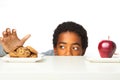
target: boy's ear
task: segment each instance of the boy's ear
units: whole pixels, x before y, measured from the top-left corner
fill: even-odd
[[[54,54],[57,55],[57,50],[58,49],[54,48]]]
[[[83,48],[82,57],[84,55],[86,50],[84,49]]]

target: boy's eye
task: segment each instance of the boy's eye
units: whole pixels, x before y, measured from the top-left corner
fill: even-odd
[[[61,50],[62,49],[66,48],[64,46],[60,46]]]
[[[75,50],[79,50],[79,48],[78,47],[74,47],[71,49]]]

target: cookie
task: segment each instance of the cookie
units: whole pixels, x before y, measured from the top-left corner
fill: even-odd
[[[31,58],[35,58],[39,56],[35,54],[31,54],[30,56]]]
[[[24,47],[19,47],[16,51],[18,57],[29,57],[31,54],[30,50],[28,48]]]
[[[30,46],[25,47],[27,48],[34,54],[38,54],[38,53],[35,49]]]
[[[12,57],[18,57],[17,53],[14,51],[13,52],[9,52],[9,56]]]

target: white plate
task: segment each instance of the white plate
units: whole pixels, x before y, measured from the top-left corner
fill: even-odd
[[[120,63],[120,58],[92,58],[90,57],[86,59],[90,62],[99,63]]]
[[[21,62],[28,63],[38,62],[42,60],[43,60],[44,55],[39,54],[37,58],[10,58],[10,56],[8,55],[5,56],[0,59],[3,60],[5,62],[10,62],[23,63]]]

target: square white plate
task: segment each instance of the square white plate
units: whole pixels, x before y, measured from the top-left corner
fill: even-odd
[[[87,60],[87,61],[95,63],[120,63],[120,58],[97,58],[90,57],[86,58]]]
[[[39,53],[37,58],[11,58],[7,53],[7,55],[1,58],[1,60],[5,62],[9,62],[22,63],[29,63],[38,62],[42,60],[43,60],[44,55],[40,54]]]

